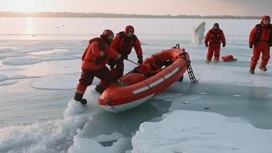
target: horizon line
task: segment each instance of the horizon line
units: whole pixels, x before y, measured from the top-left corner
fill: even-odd
[[[163,15],[145,14],[137,14],[119,13],[112,13],[94,12],[65,12],[67,11],[59,12],[47,11],[33,12],[29,12],[11,11],[0,11],[0,14],[6,14],[4,13],[13,14],[47,14],[75,14],[95,15],[119,15],[136,16],[151,16],[158,17],[162,16],[167,17],[179,17],[183,16],[194,17],[258,17],[258,18],[262,16],[246,15],[195,15],[183,14],[175,15],[167,14]]]

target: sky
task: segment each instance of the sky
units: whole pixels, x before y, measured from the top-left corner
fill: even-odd
[[[135,1],[129,0],[45,0],[0,0],[0,11],[28,12],[83,12],[88,13],[92,12],[111,13],[134,14],[140,14],[163,15],[237,15],[244,16],[248,15],[255,16],[261,16],[267,14],[272,14],[272,10],[271,8],[272,4],[272,0],[139,0]]]

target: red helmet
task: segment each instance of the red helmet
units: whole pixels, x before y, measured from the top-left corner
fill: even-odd
[[[105,29],[107,30],[104,30],[101,36],[101,38],[105,38],[109,40],[112,40],[114,37],[114,33],[109,29]]]
[[[265,26],[269,25],[270,21],[270,17],[267,15],[263,16],[262,19],[261,24],[265,25]]]
[[[134,27],[131,25],[127,25],[125,29],[125,33],[126,35],[129,31],[130,32],[134,33]]]
[[[103,31],[102,35],[106,37],[113,35],[114,37],[114,33],[109,29],[107,29]]]
[[[269,20],[270,23],[270,16],[266,15],[262,17],[262,21],[265,20]]]

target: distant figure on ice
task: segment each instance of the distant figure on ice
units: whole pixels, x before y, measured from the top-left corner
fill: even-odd
[[[270,58],[270,48],[272,45],[272,26],[270,23],[270,17],[266,15],[262,17],[260,24],[258,24],[255,26],[253,28],[250,33],[249,38],[249,48],[253,48],[253,55],[251,59],[249,72],[250,74],[254,74],[254,71],[261,54],[262,52],[262,59],[261,63],[259,67],[262,71],[267,71],[267,70],[266,66]]]
[[[125,28],[125,30],[118,33],[114,39],[111,45],[111,48],[117,51],[122,55],[123,59],[127,59],[133,48],[135,49],[138,60],[137,63],[141,64],[143,61],[143,55],[140,41],[134,33],[134,27],[131,25],[127,25]],[[115,61],[113,60],[109,60],[108,64],[110,65],[113,75],[118,79],[122,76],[123,76],[124,66],[124,61],[122,60]],[[100,93],[102,93],[104,90],[104,84],[102,80],[96,87],[95,90]]]
[[[218,23],[214,23],[213,28],[209,30],[207,34],[206,33],[205,42],[205,46],[208,47],[207,55],[206,57],[206,61],[207,63],[211,62],[212,57],[214,56],[215,63],[219,61],[220,53],[220,46],[222,42],[222,47],[225,47],[226,45],[225,34],[224,36],[223,30],[220,29]]]
[[[204,21],[202,22],[198,25],[195,27],[194,26],[193,33],[194,31],[193,37],[193,41],[191,42],[198,44],[202,44],[205,36],[204,34],[205,32],[205,28],[206,24]]]
[[[110,58],[114,60],[120,60],[122,57],[119,53],[115,51],[110,48],[110,43],[112,42],[114,35],[112,31],[108,29],[107,29],[103,31],[103,33],[98,37],[94,38],[90,40],[88,45],[85,50],[82,57],[81,69],[82,69],[81,77],[78,84],[76,88],[76,91],[74,96],[74,100],[80,102],[84,105],[87,103],[87,100],[82,98],[84,94],[87,87],[91,85],[94,78],[95,77],[99,78],[100,79],[105,83],[109,84],[115,81],[116,81],[112,75],[112,74],[109,69],[105,66],[108,61]]]

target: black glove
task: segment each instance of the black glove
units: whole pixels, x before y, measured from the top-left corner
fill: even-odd
[[[272,42],[270,42],[269,45],[270,48],[272,46]]]
[[[222,47],[225,47],[226,46],[226,42],[223,42],[222,45]]]
[[[115,67],[116,63],[114,60],[109,60],[108,62],[108,66],[109,65],[111,69]]]
[[[124,60],[125,58],[127,60],[128,59],[128,55],[124,54],[121,54],[121,58]]]
[[[208,47],[208,43],[206,41],[205,43],[205,47]]]
[[[251,48],[253,48],[253,44],[251,43],[249,43],[249,48],[253,49]]]
[[[138,63],[141,64],[143,63],[143,59],[142,55],[139,55],[138,58]]]

